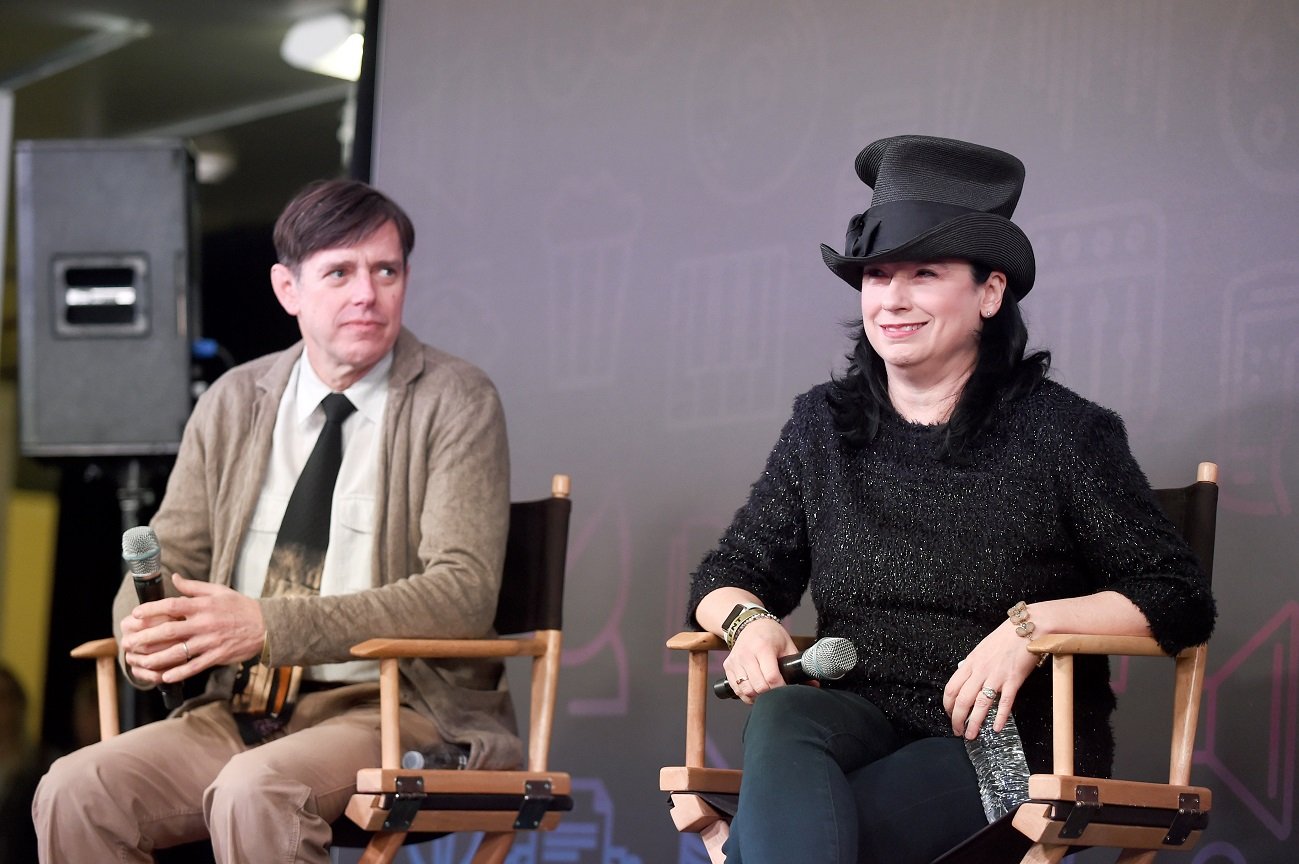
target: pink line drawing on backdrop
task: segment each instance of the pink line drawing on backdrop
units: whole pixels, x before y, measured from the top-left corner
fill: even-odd
[[[689,595],[690,576],[706,550],[712,546],[723,531],[724,525],[698,520],[682,524],[672,537],[669,545],[666,606],[665,610],[664,639],[685,629],[684,615]],[[663,671],[666,675],[685,676],[688,667],[687,652],[670,650],[665,647],[663,651]],[[710,669],[720,670],[724,652],[711,652]]]
[[[1252,814],[1278,839],[1288,839],[1293,827],[1295,779],[1296,739],[1299,735],[1299,602],[1289,601],[1216,672],[1205,679],[1205,704],[1204,749],[1195,753],[1195,761],[1207,767],[1244,803]],[[1218,751],[1218,705],[1248,704],[1230,692],[1231,685],[1247,677],[1262,678],[1270,684],[1267,710],[1233,713],[1232,739],[1267,740],[1266,765],[1260,773],[1251,766],[1227,766],[1229,756]],[[1242,736],[1239,726],[1252,723],[1266,727]]]
[[[585,644],[563,649],[561,663],[565,667],[583,666],[607,650],[611,654],[616,674],[615,693],[610,696],[575,698],[567,702],[568,713],[575,716],[622,716],[627,713],[630,691],[628,661],[622,631],[622,623],[630,591],[632,571],[630,529],[622,496],[618,490],[608,490],[595,512],[578,527],[570,543],[568,569],[570,582],[577,582],[576,574],[586,574],[606,586],[612,574],[615,588],[601,627]],[[576,626],[569,624],[565,630],[566,638],[580,637]],[[590,600],[597,593],[589,588],[581,592]],[[570,591],[577,593],[578,585],[571,585]],[[593,614],[587,618],[594,621],[597,616]],[[591,558],[601,559],[592,564]]]
[[[1294,472],[1292,455],[1296,436],[1296,400],[1299,396],[1299,261],[1282,261],[1260,267],[1232,280],[1223,293],[1224,308],[1220,340],[1222,351],[1219,389],[1223,400],[1219,428],[1219,447],[1224,467],[1220,504],[1228,510],[1260,516],[1289,515],[1293,510],[1288,486]]]

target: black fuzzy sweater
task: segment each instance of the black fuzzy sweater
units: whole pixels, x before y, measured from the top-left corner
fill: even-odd
[[[859,649],[859,666],[834,685],[859,693],[881,707],[905,740],[953,734],[941,702],[942,689],[960,659],[1006,617],[1006,609],[1021,599],[1030,603],[1113,590],[1131,599],[1145,615],[1158,642],[1169,654],[1208,639],[1215,617],[1213,597],[1193,555],[1158,509],[1147,481],[1133,458],[1119,417],[1048,380],[1027,397],[1000,406],[991,425],[974,441],[962,466],[935,457],[933,428],[911,424],[889,412],[875,441],[860,450],[842,445],[827,402],[832,383],[802,394],[747,501],[693,576],[688,621],[703,596],[722,586],[740,586],[756,594],[775,615],[787,616],[808,589],[817,612],[817,635],[849,638]],[[1114,755],[1109,718],[1115,704],[1105,657],[1077,658],[1076,772],[1108,777]],[[1013,708],[1033,771],[1050,771],[1050,668],[1049,663],[1027,679]]]

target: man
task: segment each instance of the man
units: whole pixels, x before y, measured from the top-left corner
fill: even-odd
[[[404,211],[377,190],[356,181],[329,181],[310,185],[286,206],[274,229],[278,258],[270,273],[275,295],[303,334],[300,344],[236,368],[217,381],[196,405],[153,526],[161,546],[163,571],[174,575],[164,600],[138,605],[130,577],[124,579],[114,610],[124,667],[138,685],[172,684],[211,668],[207,691],[165,719],[77,752],[56,763],[41,784],[33,810],[43,862],[150,861],[149,851],[210,836],[218,862],[327,861],[331,822],[342,814],[359,768],[379,764],[377,684],[371,664],[350,662],[349,647],[373,636],[472,637],[488,634],[494,616],[508,520],[508,456],[502,412],[493,385],[479,369],[421,343],[400,325],[415,231]],[[470,747],[470,766],[511,767],[522,760],[500,664],[480,661],[403,662],[403,747],[447,741]]]

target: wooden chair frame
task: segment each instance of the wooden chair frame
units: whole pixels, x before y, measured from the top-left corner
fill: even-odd
[[[497,610],[496,629],[503,636],[491,639],[370,639],[351,648],[355,657],[380,661],[381,765],[358,771],[357,790],[346,807],[345,820],[335,824],[336,838],[347,819],[370,835],[360,861],[364,864],[388,864],[406,841],[416,842],[459,830],[485,832],[472,860],[476,864],[503,863],[518,830],[553,830],[572,804],[570,775],[548,769],[562,646],[562,602],[569,515],[571,511],[569,476],[556,474],[549,499],[513,503],[502,594]],[[527,760],[525,771],[401,769],[399,662],[414,658],[503,658],[532,657]],[[85,643],[72,650],[72,657],[96,660],[101,739],[119,735],[116,671],[117,640],[108,638]],[[335,845],[362,845],[348,840]],[[511,577],[525,580],[516,586]]]
[[[1122,848],[1117,864],[1151,864],[1158,849],[1188,850],[1198,841],[1213,800],[1208,788],[1188,786],[1207,657],[1206,645],[1191,647],[1176,655],[1169,779],[1166,784],[1081,777],[1074,775],[1074,656],[1081,654],[1166,657],[1154,639],[1146,637],[1059,634],[1037,638],[1028,646],[1033,652],[1053,656],[1053,774],[1030,776],[1029,798],[1012,817],[1013,827],[1032,843],[1020,864],[1056,864],[1079,845]],[[708,632],[681,632],[666,641],[668,649],[688,651],[685,765],[663,767],[660,772],[660,790],[668,794],[670,814],[679,833],[699,833],[713,864],[725,864],[722,846],[729,835],[729,816],[741,786],[742,770],[706,767],[706,707],[709,696],[709,652],[726,649],[723,640]],[[1206,522],[1203,532],[1186,538],[1209,576],[1212,571],[1217,465],[1205,461],[1198,466],[1196,483],[1181,489],[1156,490],[1162,505],[1180,529]],[[992,860],[1005,861],[1005,854],[990,860],[984,852],[963,856],[956,850],[941,857],[943,864],[970,864]],[[1138,813],[1137,821],[1166,818],[1164,826],[1114,824]],[[1180,497],[1193,495],[1197,513],[1181,513]],[[795,642],[802,651],[814,640],[796,636]]]

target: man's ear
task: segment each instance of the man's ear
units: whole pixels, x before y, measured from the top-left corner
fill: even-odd
[[[296,317],[300,307],[297,280],[291,268],[277,262],[271,267],[270,277],[273,290],[278,301],[288,314]]]

